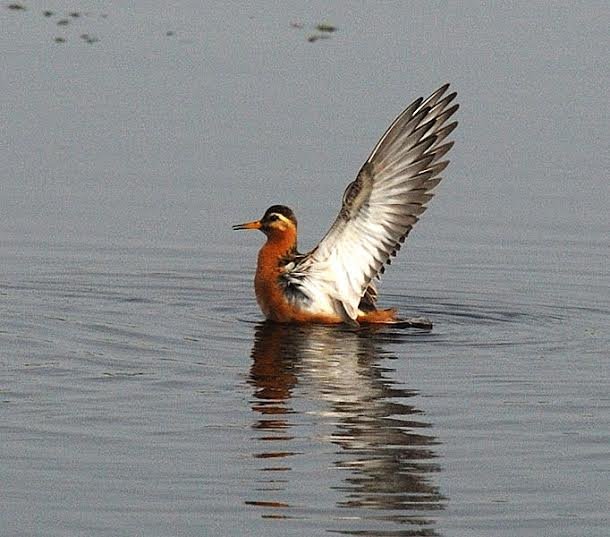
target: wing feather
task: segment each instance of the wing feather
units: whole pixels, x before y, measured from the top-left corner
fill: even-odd
[[[457,122],[446,123],[460,106],[452,103],[456,97],[456,92],[445,95],[450,85],[446,83],[426,99],[420,97],[411,103],[393,122],[376,145],[354,181],[348,185],[344,193],[340,212],[333,225],[315,249],[301,258],[285,276],[287,281],[297,285],[308,296],[326,295],[329,303],[337,303],[349,318],[356,319],[360,303],[366,309],[374,308],[377,292],[374,281],[391,261],[433,196],[432,191],[441,180],[439,175],[449,164],[449,160],[441,160],[453,146],[453,141],[442,143],[457,126]]]

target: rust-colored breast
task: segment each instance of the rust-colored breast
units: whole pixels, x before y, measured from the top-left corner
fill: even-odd
[[[301,309],[295,304],[288,301],[279,280],[283,270],[284,261],[288,253],[294,250],[294,242],[281,241],[270,238],[259,252],[255,282],[255,291],[258,304],[266,318],[279,322],[307,322],[338,323],[342,321],[337,315],[319,314]]]
[[[277,320],[282,320],[277,317],[283,314],[289,305],[279,284],[279,277],[281,273],[280,260],[282,255],[278,248],[268,242],[261,249],[258,256],[257,269],[255,279],[255,290],[257,301],[262,311],[267,318]]]

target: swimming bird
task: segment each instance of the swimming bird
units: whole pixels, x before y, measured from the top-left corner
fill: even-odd
[[[420,97],[413,102],[396,118],[376,145],[353,182],[348,185],[344,193],[340,212],[330,229],[315,248],[305,255],[297,252],[297,220],[292,210],[284,205],[274,205],[268,208],[261,219],[233,226],[234,230],[258,229],[268,237],[259,252],[254,284],[257,301],[266,318],[277,322],[350,324],[371,323],[395,323],[400,321],[394,309],[378,309],[376,305],[378,295],[376,281],[395,255],[433,196],[432,190],[441,182],[440,173],[448,166],[449,160],[442,160],[455,142],[445,140],[457,126],[457,121],[447,122],[459,107],[453,103],[457,93],[447,93],[450,84],[445,84],[426,99]]]

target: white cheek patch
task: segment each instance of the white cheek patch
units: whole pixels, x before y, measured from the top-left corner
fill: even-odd
[[[272,213],[272,216],[276,216],[278,219],[276,222],[277,227],[281,230],[283,231],[289,228],[290,227],[294,227],[293,223],[287,218],[283,215],[279,213]]]

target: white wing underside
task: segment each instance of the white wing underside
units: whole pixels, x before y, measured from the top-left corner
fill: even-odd
[[[359,304],[365,294],[374,301],[377,295],[373,280],[384,270],[384,266],[397,251],[433,196],[432,191],[441,180],[440,174],[449,163],[440,159],[452,148],[453,142],[443,142],[456,126],[458,122],[446,123],[458,108],[457,104],[450,106],[457,93],[444,96],[450,85],[446,84],[425,100],[419,98],[398,116],[374,148],[355,180],[346,189],[341,210],[333,225],[315,249],[286,268],[283,283],[301,297],[300,305],[306,309],[315,308],[315,312],[340,314],[345,320],[355,320],[359,313]]]

